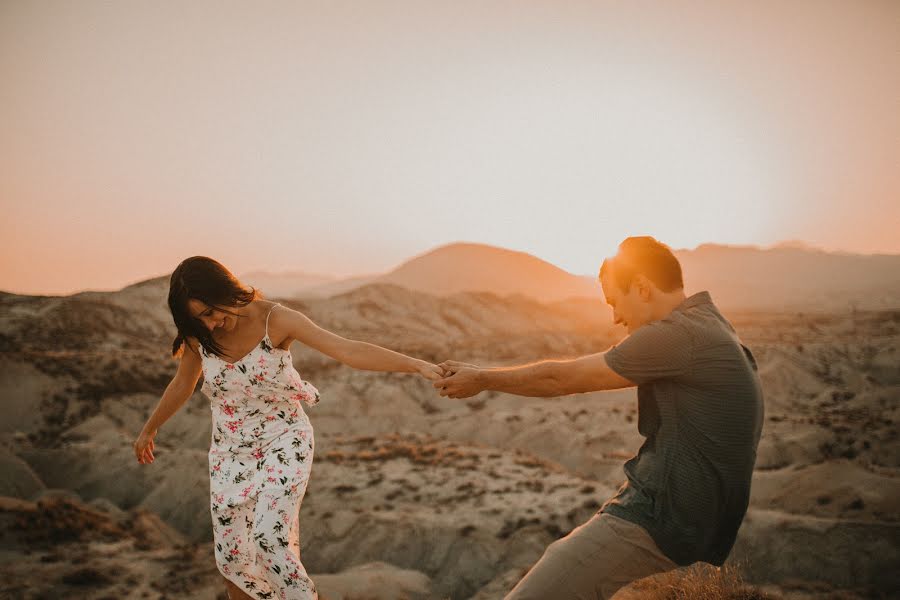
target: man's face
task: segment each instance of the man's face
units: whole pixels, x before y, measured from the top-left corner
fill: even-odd
[[[607,302],[613,310],[614,323],[624,325],[630,334],[647,322],[649,318],[649,303],[640,296],[639,285],[633,283],[627,293],[623,292],[613,279],[611,274],[607,272],[601,278],[601,284]]]

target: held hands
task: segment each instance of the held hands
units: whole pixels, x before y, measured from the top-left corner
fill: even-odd
[[[435,381],[441,378],[444,372],[442,368],[436,365],[426,361],[416,361],[416,373],[431,381]]]
[[[443,371],[443,377],[433,382],[433,386],[439,391],[440,395],[453,398],[467,398],[479,393],[485,389],[481,379],[481,368],[475,365],[453,361],[441,362],[439,366]]]
[[[156,430],[150,431],[142,430],[136,441],[133,444],[134,451],[138,461],[141,464],[147,464],[152,463],[155,459],[153,452],[155,447],[154,442],[154,438],[156,434]]]

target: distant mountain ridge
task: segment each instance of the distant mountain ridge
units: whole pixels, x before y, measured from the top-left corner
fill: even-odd
[[[819,249],[798,246],[792,243],[765,249],[748,246],[728,246],[704,244],[693,250],[681,250],[675,252],[682,266],[686,292],[708,290],[720,306],[742,309],[780,309],[830,311],[840,309],[890,309],[900,307],[900,255],[863,255],[829,252]]]
[[[889,309],[900,307],[900,255],[865,255],[831,252],[811,247],[801,242],[790,241],[767,248],[703,244],[694,249],[675,250],[682,265],[687,293],[708,290],[717,304],[730,309],[784,310]],[[602,300],[602,292],[595,276],[575,275],[527,253],[477,243],[456,243],[439,247],[410,259],[386,274],[318,282],[313,275],[290,282],[279,282],[271,275],[267,285],[257,284],[268,296],[321,298],[348,292],[368,284],[393,284],[417,291],[441,296],[470,291],[487,291],[501,296],[520,295],[547,302],[580,297]],[[597,256],[598,267],[604,257]]]
[[[369,284],[385,284],[396,285],[412,290],[443,296],[457,293],[487,291],[501,296],[520,295],[544,302],[553,302],[580,297],[599,298],[601,293],[599,283],[595,279],[576,276],[530,254],[488,245],[471,243],[455,243],[439,247],[410,259],[385,274],[339,279],[303,274],[295,275],[291,273],[275,274],[258,271],[241,276],[242,281],[258,287],[269,296],[282,297],[298,296],[316,298],[345,293]]]
[[[262,290],[268,295],[280,297],[290,297],[300,295],[306,290],[333,283],[338,281],[338,277],[316,274],[312,274],[301,271],[286,271],[274,273],[261,270],[240,274],[239,278],[243,283],[251,285]]]
[[[575,297],[602,297],[599,282],[574,275],[530,254],[486,245],[469,243],[457,243],[440,247],[409,260],[387,274],[376,279],[377,283],[388,283],[431,294],[444,295],[473,291],[489,291],[501,296],[518,294],[545,302],[553,302]]]

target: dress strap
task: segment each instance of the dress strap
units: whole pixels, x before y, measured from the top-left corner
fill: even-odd
[[[268,326],[269,318],[272,312],[277,306],[282,306],[278,303],[275,303],[270,309],[267,315],[266,322],[266,326],[265,333],[267,337],[268,335]]]

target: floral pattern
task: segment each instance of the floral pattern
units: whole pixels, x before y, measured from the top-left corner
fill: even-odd
[[[203,390],[210,399],[212,412],[212,436],[209,454],[211,505],[217,566],[223,575],[257,599],[315,599],[317,593],[299,558],[299,509],[310,475],[314,450],[313,430],[301,404],[315,405],[320,399],[319,393],[313,385],[302,379],[293,366],[290,351],[273,347],[267,328],[265,336],[255,348],[235,363],[229,363],[201,347],[204,376]]]

